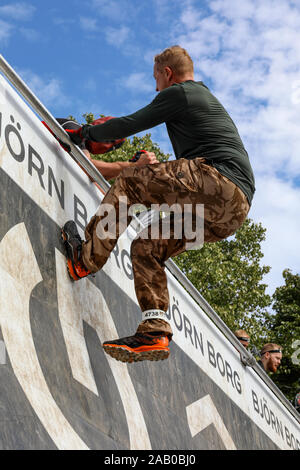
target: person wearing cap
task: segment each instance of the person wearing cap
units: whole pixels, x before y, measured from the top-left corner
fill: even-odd
[[[275,373],[277,370],[281,362],[282,358],[282,348],[278,344],[272,343],[268,343],[263,346],[263,347],[260,352],[260,356],[261,358],[258,362],[259,365],[267,372],[271,372]]]
[[[237,338],[246,349],[248,348],[250,340],[250,336],[248,334],[245,330],[239,329],[240,330],[236,330],[234,333]]]

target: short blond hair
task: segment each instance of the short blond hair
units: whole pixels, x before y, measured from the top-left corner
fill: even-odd
[[[236,337],[245,337],[250,338],[249,334],[244,330],[240,329],[241,330],[236,330],[234,333]]]
[[[275,343],[266,343],[262,348],[260,352],[261,357],[262,356],[267,352],[273,353],[274,352],[282,352],[282,347],[279,345]]]
[[[180,77],[194,72],[194,68],[192,59],[186,50],[180,46],[176,45],[166,49],[154,57],[154,61],[160,71],[164,67],[170,67],[175,74]]]

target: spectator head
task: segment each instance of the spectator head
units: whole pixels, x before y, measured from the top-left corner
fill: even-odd
[[[250,340],[250,336],[248,334],[245,330],[239,329],[240,330],[236,330],[234,333],[237,338],[245,348],[248,348]]]
[[[281,346],[275,343],[268,343],[263,346],[263,347],[260,352],[261,360],[265,371],[272,372],[276,372],[281,362],[282,358],[282,350]]]

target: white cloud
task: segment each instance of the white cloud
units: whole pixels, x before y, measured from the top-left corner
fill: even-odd
[[[172,0],[172,2],[169,0],[152,0],[152,8],[155,14],[155,18],[158,24],[159,23],[168,22],[170,17],[174,16],[174,11],[177,10],[178,4],[178,0]]]
[[[180,44],[192,54],[196,68],[196,78],[204,81],[224,105],[235,121],[249,154],[255,172],[257,189],[250,215],[256,221],[261,221],[263,226],[267,228],[266,241],[262,247],[265,254],[264,263],[272,267],[271,273],[265,278],[270,285],[271,290],[283,283],[281,274],[284,268],[290,268],[295,272],[300,272],[300,252],[298,244],[300,229],[299,207],[300,195],[299,181],[300,171],[300,49],[299,33],[300,27],[300,5],[288,0],[277,1],[273,0],[218,0],[207,2],[208,9],[203,10],[197,1],[187,0],[183,6],[179,22],[171,40]]]
[[[20,28],[19,30],[20,32],[28,41],[33,42],[38,40],[40,36],[39,32],[31,28]]]
[[[27,20],[31,19],[36,9],[34,6],[28,3],[22,2],[15,2],[17,3],[12,3],[1,6],[0,7],[0,16],[2,16],[10,18],[16,20]]]
[[[136,17],[139,11],[139,3],[132,2],[132,0],[92,0],[90,5],[95,11],[99,17],[105,17],[119,25],[122,23],[131,21],[133,17]]]
[[[97,19],[93,18],[84,17],[80,17],[80,27],[84,30],[88,32],[91,32],[98,31],[98,28]]]
[[[105,16],[111,19],[117,19],[116,16],[117,18],[116,12],[119,12],[120,6],[117,1],[111,0],[92,0],[91,4],[92,4],[93,8],[101,15]],[[122,8],[121,10],[121,15],[122,13]]]
[[[255,12],[256,8],[255,2],[247,0],[243,0],[243,2],[238,1],[234,0],[230,2],[222,0],[217,0],[210,2],[210,7],[213,11],[217,12],[227,18],[237,19],[238,18],[248,18],[253,16]]]
[[[98,84],[96,80],[92,77],[87,77],[83,83],[83,86],[85,89],[93,92],[97,90],[98,86]]]
[[[151,80],[150,81],[149,76],[144,73],[142,73],[136,72],[131,74],[127,77],[117,82],[120,84],[124,87],[131,91],[132,91],[136,94],[141,93],[145,94],[146,93],[150,93],[155,91],[155,83],[153,79]]]
[[[123,44],[127,42],[130,36],[130,30],[127,26],[124,26],[120,27],[116,27],[118,28],[111,27],[107,27],[105,31],[105,37],[108,44],[113,45],[117,47],[121,47]]]
[[[271,169],[274,173],[280,171],[284,161],[284,170],[290,177],[300,175],[300,133],[297,129],[299,120],[300,100],[295,99],[296,92],[300,98],[300,42],[298,41],[300,25],[300,10],[294,8],[288,0],[277,2],[266,0],[262,3],[258,0],[244,1],[215,0],[209,4],[212,11],[204,14],[191,2],[189,7],[182,13],[181,20],[183,32],[179,37],[179,42],[190,51],[195,61],[197,74],[212,83],[212,91],[217,95],[234,117],[243,136],[248,141],[260,139],[261,153],[252,154],[253,165],[263,172],[262,157],[267,173]]]
[[[10,37],[12,33],[13,27],[8,23],[0,19],[0,42],[6,42]]]
[[[300,188],[293,186],[290,181],[283,181],[276,178],[271,178],[257,177],[257,192],[256,196],[257,202],[253,206],[250,213],[250,217],[259,222],[267,229],[266,234],[266,240],[262,246],[264,254],[263,263],[272,267],[271,271],[264,281],[269,284],[270,293],[273,293],[276,287],[283,284],[282,273],[284,269],[289,268],[295,273],[299,272],[300,262],[300,252],[298,244],[300,229],[299,207],[300,193]]]
[[[73,16],[72,18],[60,17],[56,15],[53,19],[53,23],[56,25],[68,28],[69,26],[73,26],[76,22],[75,18]]]
[[[61,81],[55,78],[51,78],[46,80],[29,70],[18,70],[17,68],[17,72],[22,78],[27,85],[33,92],[41,102],[48,106],[57,102],[57,101],[61,101],[64,105],[68,105],[70,102],[69,98],[63,93]]]
[[[19,21],[23,22],[31,19],[35,11],[35,7],[30,4],[23,2],[7,4],[0,7],[0,41],[6,44],[13,34],[17,31],[23,35],[27,39],[31,41],[36,40],[39,35],[34,29],[30,28],[26,28],[17,26],[15,22]],[[1,19],[1,17],[5,19]]]

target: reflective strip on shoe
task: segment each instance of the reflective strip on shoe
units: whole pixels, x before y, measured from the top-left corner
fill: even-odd
[[[74,281],[79,280],[91,274],[91,271],[87,270],[82,264],[81,262],[75,263],[69,258],[68,260],[67,258],[67,263],[68,271],[70,276]]]
[[[70,276],[72,280],[76,281],[80,279],[79,275],[78,277],[75,270],[71,259],[68,259],[67,261],[67,265],[69,276]]]

